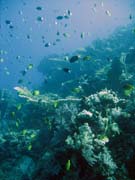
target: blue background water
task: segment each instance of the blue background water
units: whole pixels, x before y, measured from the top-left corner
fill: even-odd
[[[0,50],[2,50],[1,56],[4,60],[4,62],[0,64],[0,89],[4,88],[13,89],[13,87],[18,85],[17,82],[21,76],[20,71],[25,69],[30,63],[34,64],[34,68],[27,73],[23,78],[25,82],[32,81],[31,87],[38,87],[42,83],[44,78],[42,74],[38,72],[37,67],[42,59],[46,56],[50,55],[55,54],[71,53],[76,51],[76,49],[92,45],[92,41],[99,38],[103,39],[109,36],[116,28],[121,26],[125,26],[133,22],[129,17],[130,13],[134,19],[135,14],[134,7],[135,9],[134,3],[135,4],[134,0],[107,0],[101,1],[97,0],[76,0],[72,1],[66,0],[56,0],[58,1],[50,0],[31,0],[27,1],[21,0],[0,0]],[[71,10],[72,14],[69,19],[57,20],[56,17],[64,14],[67,10]],[[10,29],[9,25],[5,24],[5,20],[11,20],[14,29]],[[37,21],[38,16],[44,17],[42,22]],[[44,10],[39,11],[35,8],[40,5]],[[83,39],[79,36],[82,32],[86,33]],[[70,37],[64,37],[62,33],[66,33],[70,34]],[[45,44],[50,42],[52,44],[48,47],[44,47]],[[112,13],[109,17],[106,12],[107,10]],[[47,66],[49,72],[50,68],[50,62]],[[57,42],[56,39],[60,39],[60,42]],[[59,36],[55,33],[60,32]],[[55,41],[56,45],[52,45]],[[44,35],[44,43],[43,41],[43,37]]]

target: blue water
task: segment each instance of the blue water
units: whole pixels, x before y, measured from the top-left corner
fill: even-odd
[[[0,50],[2,51],[1,56],[4,60],[4,62],[0,63],[0,89],[6,88],[12,90],[14,86],[17,86],[18,79],[23,79],[23,85],[32,88],[37,88],[43,83],[45,78],[48,78],[49,74],[53,74],[56,70],[53,63],[46,63],[47,72],[45,77],[37,69],[38,66],[41,60],[48,56],[57,55],[62,56],[68,53],[68,56],[72,56],[72,53],[75,53],[77,49],[92,46],[93,40],[106,38],[113,34],[113,33],[117,28],[124,27],[134,22],[134,17],[135,13],[134,8],[134,0],[103,0],[105,1],[94,0],[90,1],[86,0],[82,1],[76,0],[75,1],[59,0],[57,2],[48,0],[44,1],[40,0],[31,0],[27,1],[19,0],[15,0],[11,1],[7,0],[0,0]],[[31,62],[34,65],[32,70],[31,70],[22,78],[20,71],[24,70]],[[68,19],[57,20],[57,16],[64,16],[69,9],[70,14]],[[43,21],[41,22],[37,20],[38,17],[42,17]],[[10,25],[5,23],[6,20],[10,20],[11,24]],[[64,37],[62,33],[67,33],[69,37]],[[45,43],[50,43],[50,47],[45,47]],[[36,9],[39,5],[42,9],[40,10]],[[85,36],[81,39],[81,32]],[[55,83],[58,79],[53,79]],[[56,35],[58,31],[60,35]],[[77,71],[78,67],[77,68],[73,71]],[[8,27],[11,25],[13,28]],[[131,14],[132,18],[129,18]]]
[[[135,0],[24,0],[0,0],[0,180],[135,180]]]

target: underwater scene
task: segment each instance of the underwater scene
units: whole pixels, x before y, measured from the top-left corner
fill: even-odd
[[[0,180],[135,180],[135,0],[29,0],[0,0]]]

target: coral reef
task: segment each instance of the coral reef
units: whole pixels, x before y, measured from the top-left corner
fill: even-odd
[[[90,179],[94,180],[98,179],[103,180],[122,180],[120,179],[129,180],[135,179],[132,172],[135,168],[130,166],[130,162],[134,162],[134,157],[135,139],[134,132],[135,128],[134,115],[134,106],[135,102],[134,99],[127,99],[118,97],[114,91],[105,89],[89,96],[78,99],[72,97],[62,98],[58,96],[51,96],[45,99],[46,95],[41,95],[37,96],[30,94],[29,90],[25,91],[25,97],[22,91],[20,96],[30,101],[22,101],[23,108],[19,110],[21,115],[21,111],[25,113],[15,133],[15,125],[11,123],[9,132],[1,134],[1,141],[0,145],[1,151],[1,169],[0,176],[6,179],[4,172],[5,162],[9,164],[9,169],[14,163],[14,168],[8,172],[8,176],[14,173],[17,180],[27,179],[31,180],[56,179],[81,179],[85,180]],[[28,127],[34,129],[24,129],[24,125]],[[32,119],[35,124],[37,126],[32,126]],[[10,157],[12,157],[12,161],[10,162]],[[5,147],[7,153],[5,155]],[[32,170],[28,170],[31,166]],[[43,100],[38,100],[42,98],[43,96]]]
[[[18,95],[17,97],[12,97],[8,91],[4,90],[0,90],[0,179],[3,180],[93,180],[133,180],[135,179],[135,104],[135,60],[134,62],[135,54],[133,34],[125,29],[118,31],[116,37],[112,36],[109,40],[100,41],[100,40],[95,41],[93,46],[85,48],[85,52],[81,52],[79,63],[75,63],[72,70],[78,68],[77,73],[73,73],[70,77],[63,77],[58,84],[55,78],[61,75],[58,71],[52,74],[56,82],[53,85],[53,78],[50,80],[52,84],[51,88],[57,84],[55,88],[58,92],[60,84],[60,92],[44,93],[42,88],[34,91],[25,87],[20,87],[16,86],[15,89]],[[91,55],[93,61],[86,62],[86,64],[82,61],[84,57]],[[64,65],[68,63],[64,61],[56,63],[56,59],[53,59],[55,65]],[[42,65],[46,62],[41,62],[39,70],[44,72],[44,68]],[[123,38],[120,38],[121,33],[126,37],[123,44]],[[92,65],[90,70],[88,64]],[[80,54],[79,50],[75,53]],[[109,61],[106,65],[106,59]],[[121,44],[120,48],[117,47]]]

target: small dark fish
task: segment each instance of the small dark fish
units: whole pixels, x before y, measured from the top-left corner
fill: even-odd
[[[22,81],[24,80],[20,79],[18,80],[18,84],[20,84],[24,82]]]
[[[23,13],[20,9],[18,12],[19,15],[23,15]]]
[[[75,62],[79,60],[79,56],[77,55],[72,57],[69,59],[70,64],[71,63]]]
[[[111,16],[111,12],[108,10],[105,11],[106,15]]]
[[[71,71],[71,69],[67,68],[63,68],[62,70],[67,73],[70,73]]]
[[[48,78],[46,76],[44,79],[44,84],[47,84],[48,82]]]
[[[11,24],[11,21],[10,20],[6,20],[5,23],[7,24]]]
[[[60,39],[56,39],[56,42],[60,42],[61,40]]]
[[[43,35],[40,37],[43,39],[45,39],[45,36]]]
[[[27,39],[30,39],[30,35],[27,35]]]
[[[112,62],[112,59],[109,57],[106,58],[108,62]]]
[[[45,46],[45,47],[49,47],[51,44],[50,43],[46,43]]]
[[[26,4],[26,2],[23,2],[24,7]]]
[[[82,40],[84,38],[85,34],[83,31],[80,36]]]
[[[24,77],[25,76],[27,72],[26,70],[22,70],[21,73]]]
[[[16,59],[20,59],[22,57],[18,55],[17,57],[16,55]]]
[[[9,28],[12,29],[15,27],[12,25],[10,25]]]
[[[64,17],[65,19],[69,19],[69,16],[65,15]]]
[[[56,34],[58,37],[60,34],[59,30]]]
[[[132,14],[131,15],[130,13],[129,18],[131,21],[133,17],[132,18]]]
[[[28,84],[31,84],[33,82],[29,81]]]
[[[38,103],[42,103],[42,99],[40,99],[39,98]]]
[[[57,16],[56,19],[58,20],[62,20],[63,18],[63,16]]]
[[[64,27],[67,27],[68,25],[69,24],[65,24]]]
[[[67,38],[71,36],[70,35],[69,33],[63,33],[63,36]]]
[[[72,16],[72,13],[69,9],[67,12],[69,16]]]
[[[39,16],[37,17],[37,21],[41,22],[45,19],[43,17]]]
[[[42,10],[42,7],[41,6],[37,6],[36,9],[40,11]]]
[[[53,42],[53,46],[57,45],[55,44],[57,43]]]
[[[13,35],[11,34],[8,35],[11,37],[13,37]]]

